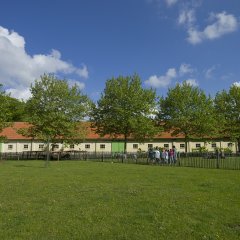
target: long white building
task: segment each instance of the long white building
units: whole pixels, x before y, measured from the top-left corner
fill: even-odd
[[[114,139],[108,136],[102,137],[98,135],[91,129],[90,124],[87,128],[87,135],[84,141],[78,144],[67,145],[62,142],[54,144],[54,151],[75,150],[79,151],[98,152],[122,152],[124,149],[124,143],[120,136],[118,139]],[[6,138],[0,142],[0,152],[9,152],[38,151],[43,151],[46,147],[46,143],[39,139],[32,139],[28,137],[23,136],[17,132],[19,129],[28,127],[28,123],[22,122],[15,122],[12,126],[4,129],[0,135]],[[174,137],[168,132],[163,132],[152,140],[147,140],[143,143],[138,142],[132,139],[129,140],[127,144],[127,152],[148,151],[149,148],[159,147],[167,149],[171,149],[174,145],[179,152],[185,152],[185,147],[184,136],[180,136]],[[195,139],[188,142],[187,148],[189,152],[196,151],[201,147],[205,146],[208,151],[215,151],[216,148],[228,149],[235,153],[237,150],[237,144],[233,142],[228,139]]]

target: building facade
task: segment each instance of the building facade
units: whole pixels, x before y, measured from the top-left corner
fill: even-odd
[[[101,137],[94,132],[89,126],[88,128],[88,133],[85,139],[81,143],[75,144],[68,144],[68,145],[63,142],[54,143],[53,151],[77,151],[100,152],[124,152],[124,143],[120,136],[117,140],[113,139],[109,136]],[[25,128],[29,125],[27,123],[17,122],[10,127],[4,129],[1,135],[5,137],[0,143],[0,152],[6,152],[4,153],[12,152],[12,153],[28,151],[44,151],[46,148],[46,143],[38,139],[32,139],[21,135],[17,132],[21,128]],[[149,148],[153,148],[158,147],[167,149],[171,149],[174,145],[179,152],[185,152],[185,147],[184,136],[173,137],[170,133],[165,132],[151,140],[147,140],[143,143],[138,142],[131,139],[127,142],[127,152],[148,151]],[[209,151],[213,151],[217,148],[227,149],[233,152],[237,152],[237,144],[233,142],[228,139],[209,139],[199,140],[198,139],[187,142],[187,146],[188,152],[199,151],[197,150],[203,147]]]

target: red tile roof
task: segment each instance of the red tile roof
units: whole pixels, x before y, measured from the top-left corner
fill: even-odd
[[[3,130],[0,134],[0,136],[3,136],[10,140],[18,140],[31,139],[31,138],[23,136],[17,132],[19,129],[23,128],[27,128],[31,125],[29,123],[25,122],[14,122],[12,125],[4,129]]]
[[[7,139],[12,140],[23,140],[32,139],[29,137],[25,137],[18,133],[18,130],[22,128],[27,128],[31,125],[29,123],[25,122],[14,122],[12,125],[12,126],[5,128],[0,134],[0,136],[5,136]],[[99,134],[95,133],[94,129],[91,128],[91,123],[89,122],[85,122],[84,125],[86,126],[87,130],[87,135],[85,138],[85,139],[92,140],[110,140],[114,138],[109,135],[105,135],[104,137],[100,137]],[[171,132],[162,132],[156,136],[155,135],[155,139],[180,139],[184,138],[184,135],[175,136],[171,136]],[[120,135],[116,138],[119,139],[123,139],[123,136]]]

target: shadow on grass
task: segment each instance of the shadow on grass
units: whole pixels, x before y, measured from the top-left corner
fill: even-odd
[[[26,168],[24,167],[35,168],[47,168],[44,166],[33,166],[21,164],[22,165],[14,165],[15,167]]]

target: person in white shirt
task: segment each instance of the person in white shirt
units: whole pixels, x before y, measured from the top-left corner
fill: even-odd
[[[155,159],[157,164],[161,163],[160,162],[160,151],[157,149],[155,149],[154,153],[155,151]]]

